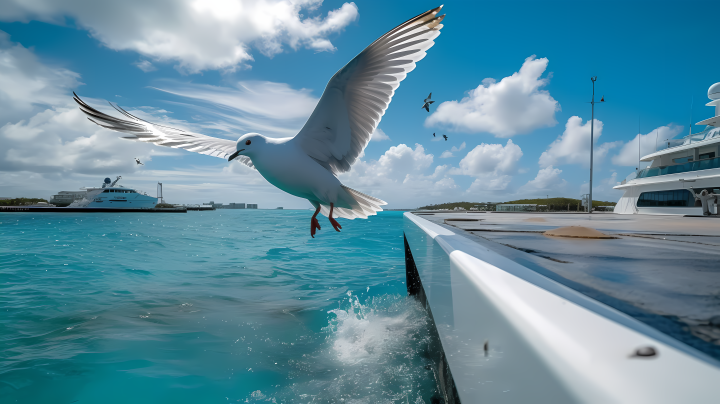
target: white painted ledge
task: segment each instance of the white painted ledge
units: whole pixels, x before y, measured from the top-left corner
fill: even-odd
[[[586,402],[591,403],[700,403],[718,401],[717,383],[720,379],[720,367],[713,359],[626,315],[576,292],[490,250],[462,235],[410,213],[405,213],[405,233],[462,403]],[[653,347],[659,354],[651,359],[632,356],[640,347]]]

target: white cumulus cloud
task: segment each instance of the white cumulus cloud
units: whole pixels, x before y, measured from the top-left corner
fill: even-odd
[[[135,63],[135,64],[139,69],[146,73],[157,70],[157,69],[152,63],[147,60],[140,60]]]
[[[544,87],[548,84],[550,78],[541,78],[548,65],[548,58],[535,59],[534,55],[525,60],[519,72],[504,78],[500,82],[488,77],[475,89],[469,91],[467,96],[459,101],[447,101],[440,104],[436,110],[425,122],[425,126],[446,126],[453,130],[472,133],[489,132],[498,137],[510,137],[517,134],[528,133],[538,128],[556,125],[555,112],[560,110],[559,104]]]
[[[138,156],[149,162],[151,147],[142,148],[132,142],[121,140],[117,136],[105,137],[101,134],[111,132],[89,122],[72,100],[71,88],[80,85],[78,74],[62,68],[46,65],[39,61],[34,53],[21,45],[10,42],[6,33],[0,31],[0,146],[0,171],[7,172],[25,171],[53,175],[70,172],[95,173],[111,171],[124,172],[132,171],[131,159]]]
[[[463,150],[466,146],[466,142],[463,142],[460,147],[456,147],[454,146],[449,150],[444,151],[441,155],[440,158],[447,158],[454,157],[453,153],[456,152]]]
[[[379,127],[375,129],[375,130],[371,135],[371,141],[379,141],[390,140],[389,136],[381,129]]]
[[[376,174],[380,176],[386,176],[392,179],[403,179],[409,174],[420,173],[429,167],[433,161],[433,154],[426,154],[422,145],[416,144],[415,150],[404,144],[401,144],[397,146],[393,146],[380,157],[376,169]]]
[[[68,96],[69,90],[80,85],[80,78],[79,74],[60,67],[50,67],[40,62],[33,52],[19,44],[12,43],[7,33],[0,31],[0,126],[8,121],[15,121],[27,118],[44,109],[48,105],[56,105],[65,103],[72,98]]]
[[[612,157],[612,161],[615,165],[638,167],[638,153],[642,156],[655,152],[657,146],[662,145],[663,141],[673,138],[682,132],[683,126],[669,124],[669,125],[658,127],[649,133],[636,135],[634,139],[624,145],[616,155]],[[640,139],[640,150],[638,150],[638,139]]]
[[[563,170],[549,166],[539,170],[535,179],[529,181],[523,188],[529,191],[555,191],[563,189],[567,186],[567,182],[563,179],[559,177]]]
[[[591,123],[588,121],[583,124],[582,120],[579,116],[574,116],[569,118],[566,124],[565,130],[548,148],[539,159],[539,165],[542,167],[555,166],[565,164],[580,164],[589,167]],[[603,123],[596,119],[594,122],[594,147],[593,151],[594,157],[594,163],[597,164],[607,155],[608,151],[622,144],[622,142],[618,142],[598,143],[598,139],[602,136],[603,128]]]
[[[489,178],[479,178],[475,179],[466,192],[471,193],[485,193],[488,191],[502,191],[507,189],[507,187],[512,179],[512,176],[506,175],[500,175],[500,176]]]
[[[504,147],[502,144],[487,144],[483,143],[477,146],[466,155],[459,163],[459,167],[450,171],[451,174],[462,175],[466,175],[478,177],[490,175],[504,175],[513,174],[516,169],[517,163],[523,155],[521,148],[509,139]]]
[[[404,144],[390,147],[378,160],[362,160],[363,155],[353,166],[350,172],[341,174],[340,178],[343,183],[349,186],[385,200],[393,206],[406,207],[417,207],[429,198],[452,197],[461,193],[459,187],[452,178],[448,176],[449,166],[441,165],[431,168],[435,156],[426,153],[422,145],[416,144],[414,149]]]
[[[449,174],[474,176],[476,178],[466,192],[473,194],[489,195],[488,192],[499,191],[505,191],[512,179],[512,175],[517,171],[517,164],[523,154],[520,147],[512,142],[512,140],[508,140],[505,146],[501,144],[482,144],[477,146],[466,155],[459,163],[459,167],[449,170]]]
[[[91,35],[110,49],[134,51],[153,61],[174,62],[178,70],[191,73],[215,69],[233,71],[250,63],[253,59],[251,48],[255,48],[270,58],[286,49],[307,48],[316,51],[331,51],[335,49],[329,39],[331,35],[339,32],[358,18],[358,8],[353,2],[345,3],[323,16],[318,10],[323,0],[129,0],[118,2],[100,2],[93,0],[59,1],[53,0],[7,0],[0,8],[0,20],[11,22],[36,20],[63,25],[68,17],[73,19],[78,26],[88,30]]]

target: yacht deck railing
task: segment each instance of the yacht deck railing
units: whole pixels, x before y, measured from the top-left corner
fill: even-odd
[[[677,165],[656,167],[647,168],[639,170],[635,178],[644,178],[679,173],[703,170],[716,168],[720,168],[720,157],[716,157],[716,158],[700,160]]]

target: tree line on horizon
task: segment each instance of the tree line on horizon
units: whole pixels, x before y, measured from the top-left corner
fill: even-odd
[[[0,206],[21,206],[35,204],[39,202],[49,202],[45,199],[39,198],[14,198],[12,199],[0,199]]]
[[[525,199],[503,202],[453,202],[423,206],[416,209],[421,210],[452,210],[458,207],[468,210],[473,207],[479,206],[484,207],[492,206],[493,211],[496,204],[532,204],[548,206],[548,210],[573,211],[581,211],[585,208],[581,206],[579,199],[560,197],[553,198],[547,198]],[[593,200],[593,208],[601,206],[615,206],[617,202],[597,201]]]

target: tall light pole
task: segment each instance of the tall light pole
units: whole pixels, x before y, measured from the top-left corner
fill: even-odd
[[[591,123],[591,131],[590,154],[590,175],[589,190],[588,213],[592,213],[592,193],[593,171],[593,157],[594,135],[594,104],[596,103],[594,100],[595,90],[594,86],[597,76],[591,77],[593,87],[593,91],[591,104],[592,108]],[[602,97],[600,102],[604,102],[604,97]]]

